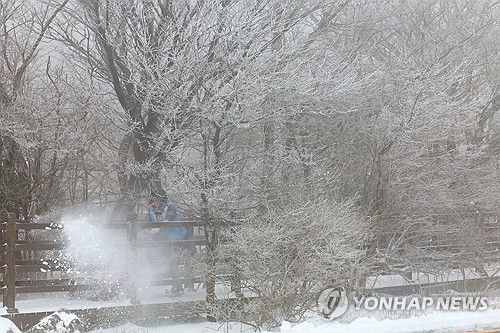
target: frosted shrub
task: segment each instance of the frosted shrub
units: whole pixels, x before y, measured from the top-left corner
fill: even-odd
[[[306,312],[314,308],[316,304],[318,293],[323,287],[343,284],[348,279],[353,282],[364,270],[363,258],[365,253],[364,246],[367,235],[366,222],[356,211],[351,203],[338,203],[324,200],[322,201],[287,204],[269,211],[265,218],[246,222],[227,236],[230,242],[221,246],[218,252],[231,262],[239,273],[242,280],[243,290],[257,297],[241,309],[241,318],[253,322],[258,327],[271,327],[279,325],[284,320],[294,322],[300,321]]]

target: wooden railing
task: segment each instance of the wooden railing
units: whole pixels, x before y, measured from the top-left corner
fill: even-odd
[[[19,274],[33,272],[44,272],[47,268],[52,266],[52,271],[59,269],[53,267],[54,262],[50,260],[28,260],[20,258],[20,251],[26,251],[31,252],[40,251],[63,250],[66,245],[61,237],[49,237],[53,241],[27,241],[18,239],[18,230],[37,230],[49,233],[60,232],[63,226],[56,223],[31,223],[27,221],[17,220],[10,214],[0,226],[3,241],[0,245],[2,249],[0,252],[3,256],[0,261],[0,273],[3,277],[0,291],[3,296],[3,304],[8,313],[17,313],[16,302],[16,294],[25,293],[45,293],[75,291],[88,289],[92,287],[88,285],[70,285],[70,278],[50,279],[39,279],[35,278],[23,280],[19,279]],[[174,247],[196,249],[196,253],[202,251],[206,243],[203,228],[200,223],[192,221],[145,223],[138,222],[136,216],[127,216],[127,221],[119,223],[103,223],[99,228],[122,230],[126,232],[130,248],[130,254],[127,258],[128,278],[134,282],[134,276],[141,271],[141,266],[146,259],[142,257],[138,263],[137,251],[141,249],[156,248],[170,248]],[[188,234],[184,240],[162,241],[138,241],[138,234],[141,230],[153,228],[176,227],[186,227]],[[159,275],[155,281],[151,281],[151,285],[171,285],[175,283],[190,283],[203,282],[204,277],[185,277],[168,278]],[[134,287],[133,292],[130,296],[132,304],[140,304]],[[194,230],[198,231],[196,236]]]
[[[70,278],[48,279],[19,279],[20,275],[27,273],[44,272],[49,266],[53,272],[56,263],[48,259],[40,260],[23,259],[19,255],[21,251],[28,252],[62,250],[66,247],[62,237],[57,237],[56,233],[60,232],[64,227],[57,223],[30,223],[29,221],[17,220],[11,215],[5,217],[0,224],[0,232],[2,236],[0,243],[0,273],[2,277],[0,292],[3,296],[3,306],[7,308],[7,313],[16,313],[16,294],[29,293],[43,293],[78,291],[93,288],[88,285],[70,285]],[[129,277],[132,281],[136,280],[133,275],[140,273],[146,258],[138,258],[137,252],[141,249],[168,248],[175,247],[196,249],[199,254],[206,246],[204,226],[198,222],[192,221],[145,223],[136,221],[138,217],[130,215],[124,222],[105,223],[99,224],[99,228],[122,230],[127,234],[127,239],[131,250],[127,262]],[[176,227],[185,226],[188,232],[186,240],[170,241],[142,241],[138,239],[138,235],[141,230],[153,228]],[[484,243],[483,254],[487,256],[486,260],[498,259],[500,255],[500,224],[485,224],[484,229],[488,231],[489,239]],[[177,283],[190,284],[198,282],[206,282],[207,277],[185,276],[173,278],[160,275],[150,282],[152,286],[163,286]],[[53,241],[34,241],[20,240],[17,233],[21,230],[25,231],[36,230],[45,233],[54,233],[54,237],[47,237]],[[417,246],[422,249],[443,251],[448,249],[452,251],[457,244],[445,244],[439,243]],[[228,272],[223,276],[218,276],[217,279],[235,283],[236,290],[238,290],[238,272]],[[131,293],[131,304],[138,304],[139,300],[136,293]],[[384,267],[373,267],[373,272],[381,274]]]

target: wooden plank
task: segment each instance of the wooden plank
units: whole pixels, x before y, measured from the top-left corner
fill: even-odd
[[[98,225],[98,227],[102,227],[104,229],[108,229],[121,230],[119,229],[127,230],[129,226],[128,223],[104,223],[106,224]]]
[[[75,288],[72,286],[24,286],[20,287],[16,287],[16,293],[20,294],[39,293],[45,293],[69,291],[73,290]]]
[[[71,279],[60,279],[56,280],[24,280],[16,281],[15,286],[16,288],[21,287],[36,287],[59,286],[70,286]],[[4,285],[0,287],[0,294],[5,294],[7,289]],[[77,286],[71,286],[77,289],[84,285],[79,285]],[[84,288],[88,288],[85,285]]]
[[[50,259],[42,259],[38,260],[16,260],[16,265],[41,265],[54,266],[58,265],[58,261]],[[0,266],[3,265],[7,264],[6,263],[4,260],[0,260]]]
[[[428,289],[434,287],[442,287],[445,289],[452,289],[460,286],[466,283],[470,286],[481,286],[485,285],[489,283],[496,283],[500,282],[500,277],[486,277],[484,278],[477,278],[464,280],[460,280],[441,282],[434,282],[430,283],[416,284],[396,286],[384,287],[368,289],[370,291],[375,293],[388,294],[402,295],[419,294],[424,289]]]
[[[63,229],[63,225],[56,223],[18,223],[20,222],[16,223],[16,229],[19,230],[21,229],[26,230],[38,229],[38,230],[42,229],[43,230],[59,230]]]
[[[53,292],[63,292],[70,291],[72,286],[24,286],[20,287],[15,287],[16,293],[32,293]]]
[[[46,271],[56,272],[64,270],[61,266],[59,269],[57,267],[51,268],[53,267],[49,268],[47,265],[39,264],[37,265],[16,265],[16,272],[18,273],[39,272],[48,272]]]
[[[141,248],[148,248],[169,247],[173,247],[178,246],[182,248],[183,246],[194,245],[205,245],[205,239],[198,239],[187,240],[165,241],[160,241],[138,242],[136,247]]]
[[[136,225],[138,230],[143,229],[159,228],[168,227],[177,227],[181,226],[188,227],[202,227],[203,225],[198,222],[194,221],[180,221],[176,222],[170,221],[166,221],[162,222],[156,222],[152,223],[148,222],[147,223],[143,222],[137,222]],[[122,223],[107,223],[97,226],[107,229],[129,229],[129,223],[125,223],[121,222]]]
[[[16,240],[16,248],[18,245],[25,244],[58,244],[63,242],[63,240],[61,239],[59,240],[55,239],[51,241],[46,241],[28,240]]]
[[[75,290],[79,290],[92,289],[93,287],[94,286],[82,285],[75,286],[71,285],[49,285],[47,286],[20,286],[15,288],[16,293],[40,293],[49,292],[47,293],[54,292],[66,292]]]
[[[16,270],[15,260],[16,242],[16,236],[15,221],[13,216],[9,216],[7,223],[7,241],[6,266],[7,270],[5,279],[6,291],[6,296],[4,299],[4,306],[7,307],[7,313],[14,313],[18,311],[15,307],[15,292]]]
[[[20,222],[16,223],[16,230],[32,230],[36,229],[41,230],[39,229],[46,230],[59,230],[63,228],[62,225],[60,225],[56,223],[35,223]],[[0,223],[0,230],[7,230],[7,225],[4,221],[4,223]]]
[[[44,286],[65,285],[70,285],[71,280],[73,279],[64,278],[66,279],[58,279],[38,280],[20,280],[16,281],[16,287],[27,286]]]
[[[144,223],[138,223],[137,226],[140,229],[162,228],[167,227],[203,227],[203,225],[197,222],[191,221],[180,221],[176,222],[170,221],[163,221],[165,222]]]
[[[169,278],[161,278],[159,273],[158,275],[154,280],[150,281],[148,281],[148,286],[168,286],[176,284],[187,284],[198,283],[202,283],[204,282],[204,278],[202,277],[188,278],[189,277],[173,279]]]
[[[34,243],[30,244],[17,244],[16,246],[16,250],[29,251],[54,250],[59,250],[64,249],[64,244],[56,243],[38,243],[32,244]]]

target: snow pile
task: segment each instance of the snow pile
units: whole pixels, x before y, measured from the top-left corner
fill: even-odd
[[[6,318],[0,317],[0,333],[21,333],[21,332],[16,326],[13,322]]]
[[[27,331],[27,333],[81,333],[85,332],[83,325],[79,318],[74,314],[65,309],[61,309],[49,316],[44,318],[37,324]]]
[[[215,323],[206,322],[202,323],[180,324],[163,326],[140,327],[132,324],[121,325],[120,327],[104,329],[99,329],[88,332],[90,333],[170,333],[174,332],[179,333],[256,333],[255,329],[251,326],[246,324],[232,322],[230,323]]]
[[[500,309],[474,312],[443,312],[437,311],[421,316],[395,320],[391,319],[378,320],[374,318],[359,318],[348,324],[344,324],[334,321],[330,321],[320,317],[311,318],[307,321],[300,324],[292,324],[284,321],[280,329],[280,333],[407,333],[425,332],[444,333],[454,333],[500,327]],[[95,330],[94,333],[146,333],[150,332],[159,333],[169,333],[173,332],[184,333],[206,333],[215,332],[238,333],[249,333],[254,332],[252,327],[244,324],[232,323],[198,323],[194,324],[184,324],[159,327],[142,328],[130,324],[111,329]],[[264,333],[277,333],[273,331]]]
[[[359,318],[348,324],[344,324],[322,320],[315,323],[311,322],[306,322],[295,325],[285,322],[282,324],[280,332],[285,333],[346,333],[350,332],[363,333],[403,333],[426,332],[451,332],[472,330],[496,327],[500,327],[500,310],[486,310],[488,311],[468,312],[434,312],[423,316],[394,320],[390,319],[380,320],[373,318]]]

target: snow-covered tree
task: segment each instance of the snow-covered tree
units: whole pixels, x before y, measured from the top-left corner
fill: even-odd
[[[91,201],[99,196],[99,180],[105,173],[99,159],[94,157],[99,155],[99,145],[109,129],[109,122],[104,116],[97,114],[94,110],[102,110],[106,100],[97,100],[92,87],[81,81],[77,71],[67,63],[58,51],[57,45],[48,44],[48,32],[68,1],[56,2],[9,1],[0,3],[0,51],[1,55],[0,62],[0,152],[0,208],[4,211],[14,212],[26,219],[57,207]]]
[[[328,151],[334,157],[341,172],[337,183],[342,195],[348,197],[359,194],[359,202],[374,219],[374,236],[369,255],[382,256],[387,270],[397,271],[395,264],[407,269],[441,271],[450,267],[469,267],[475,262],[482,266],[481,251],[488,239],[481,230],[481,214],[495,211],[498,204],[497,158],[495,136],[495,120],[497,80],[489,74],[496,66],[489,55],[498,52],[498,43],[491,43],[497,28],[496,8],[486,1],[461,1],[457,2],[439,1],[410,2],[386,1],[379,10],[365,6],[373,21],[366,23],[358,38],[369,38],[373,44],[369,68],[379,68],[380,87],[360,112],[339,116],[328,128],[335,126],[339,129],[327,137],[334,143]]]

